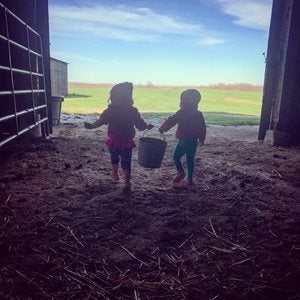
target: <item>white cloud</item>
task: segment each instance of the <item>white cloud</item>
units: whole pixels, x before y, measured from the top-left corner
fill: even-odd
[[[197,42],[197,44],[206,46],[210,46],[214,45],[223,44],[225,41],[223,39],[211,38],[204,38],[202,39]]]
[[[272,0],[217,0],[221,5],[224,12],[229,15],[236,17],[235,24],[245,27],[257,29],[268,30],[270,22],[272,4]]]
[[[91,7],[83,7],[59,5],[50,5],[50,20],[51,32],[55,34],[70,34],[81,33],[97,35],[109,38],[130,41],[153,40],[161,34],[180,34],[196,36],[205,28],[201,25],[181,22],[170,16],[157,13],[148,8],[131,8],[124,6],[118,6],[112,7],[99,5]]]

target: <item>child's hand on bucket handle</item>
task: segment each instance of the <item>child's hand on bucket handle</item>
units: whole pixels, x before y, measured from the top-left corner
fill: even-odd
[[[87,129],[93,129],[93,124],[86,122],[84,122],[84,127]]]
[[[147,125],[147,130],[152,130],[150,129],[154,128],[154,125],[150,124]]]

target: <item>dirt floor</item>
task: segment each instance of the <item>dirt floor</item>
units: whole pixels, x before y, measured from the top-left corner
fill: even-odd
[[[300,148],[287,148],[273,147],[256,141],[258,127],[229,127],[209,126],[206,144],[198,150],[196,158],[195,187],[188,189],[181,187],[173,188],[170,183],[175,173],[172,161],[172,153],[175,142],[173,130],[165,134],[168,145],[162,168],[151,170],[140,167],[137,163],[138,149],[134,150],[133,167],[133,193],[122,194],[122,184],[113,183],[110,179],[110,164],[108,152],[104,144],[106,127],[88,131],[83,128],[84,117],[63,115],[61,124],[54,128],[54,134],[48,139],[20,140],[1,149],[0,200],[0,299],[212,299],[300,299]],[[159,137],[154,128],[149,134]]]

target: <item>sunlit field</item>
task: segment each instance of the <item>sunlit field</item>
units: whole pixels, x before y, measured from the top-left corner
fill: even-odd
[[[207,124],[234,125],[257,125],[259,122],[259,117],[261,109],[262,92],[252,92],[229,90],[220,90],[204,89],[200,91],[202,95],[202,99],[200,103],[199,109],[204,112]],[[180,94],[184,89],[175,87],[168,88],[164,87],[158,88],[135,87],[133,96],[135,105],[143,115],[151,116],[159,118],[164,118],[178,109]],[[69,94],[64,100],[62,108],[62,112],[72,114],[90,114],[101,113],[107,107],[107,103],[110,87],[97,88],[69,88]]]

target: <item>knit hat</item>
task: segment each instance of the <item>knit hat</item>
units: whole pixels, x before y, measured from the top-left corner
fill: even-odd
[[[117,84],[112,87],[110,93],[110,100],[112,104],[132,104],[133,102],[132,98],[133,88],[133,84],[130,82],[124,82]]]
[[[195,89],[187,89],[181,93],[181,102],[180,104],[181,108],[197,108],[199,103],[201,99],[201,95],[199,91]]]

